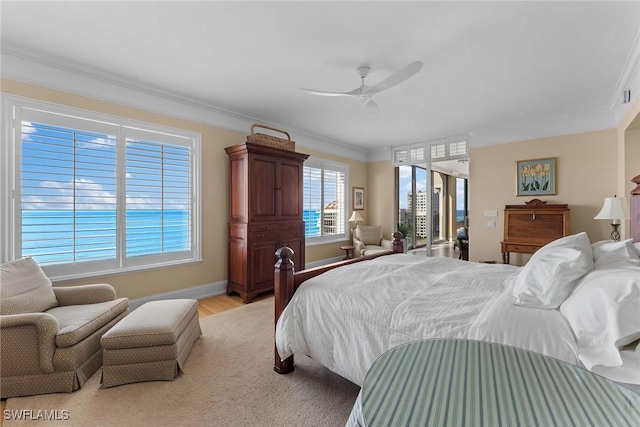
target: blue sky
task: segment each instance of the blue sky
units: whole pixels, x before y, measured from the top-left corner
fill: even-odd
[[[24,121],[22,125],[22,209],[73,209],[75,199],[75,208],[79,210],[116,210],[116,140],[114,136],[85,131],[79,131]],[[188,209],[190,205],[190,189],[189,149],[185,147],[161,145],[152,141],[128,140],[127,155],[127,209]]]

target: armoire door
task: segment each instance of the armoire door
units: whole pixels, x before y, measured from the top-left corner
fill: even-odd
[[[279,165],[279,172],[278,177],[279,179],[277,195],[277,204],[279,208],[278,218],[282,220],[298,220],[302,218],[303,190],[302,186],[303,170],[303,165],[300,163],[281,161]]]
[[[250,157],[249,174],[249,212],[250,220],[275,220],[277,216],[276,196],[278,165],[278,161],[268,157],[255,155]]]

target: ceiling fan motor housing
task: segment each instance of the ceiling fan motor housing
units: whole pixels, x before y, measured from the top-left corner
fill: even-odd
[[[357,72],[361,79],[363,79],[367,77],[370,71],[370,67],[368,66],[361,66],[356,68],[356,72]]]

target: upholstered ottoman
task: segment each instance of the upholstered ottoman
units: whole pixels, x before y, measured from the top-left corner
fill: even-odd
[[[198,304],[196,300],[188,299],[176,299],[150,302],[142,305],[127,316],[101,337],[103,352],[102,387],[108,387],[137,382],[160,380],[172,380],[181,372],[184,364],[195,342],[201,334],[197,308]]]

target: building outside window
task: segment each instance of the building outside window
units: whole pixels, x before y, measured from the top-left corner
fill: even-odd
[[[346,223],[348,211],[347,183],[348,175],[348,165],[316,158],[309,158],[305,163],[303,181],[303,218],[305,222],[305,236],[308,243],[346,239]]]

